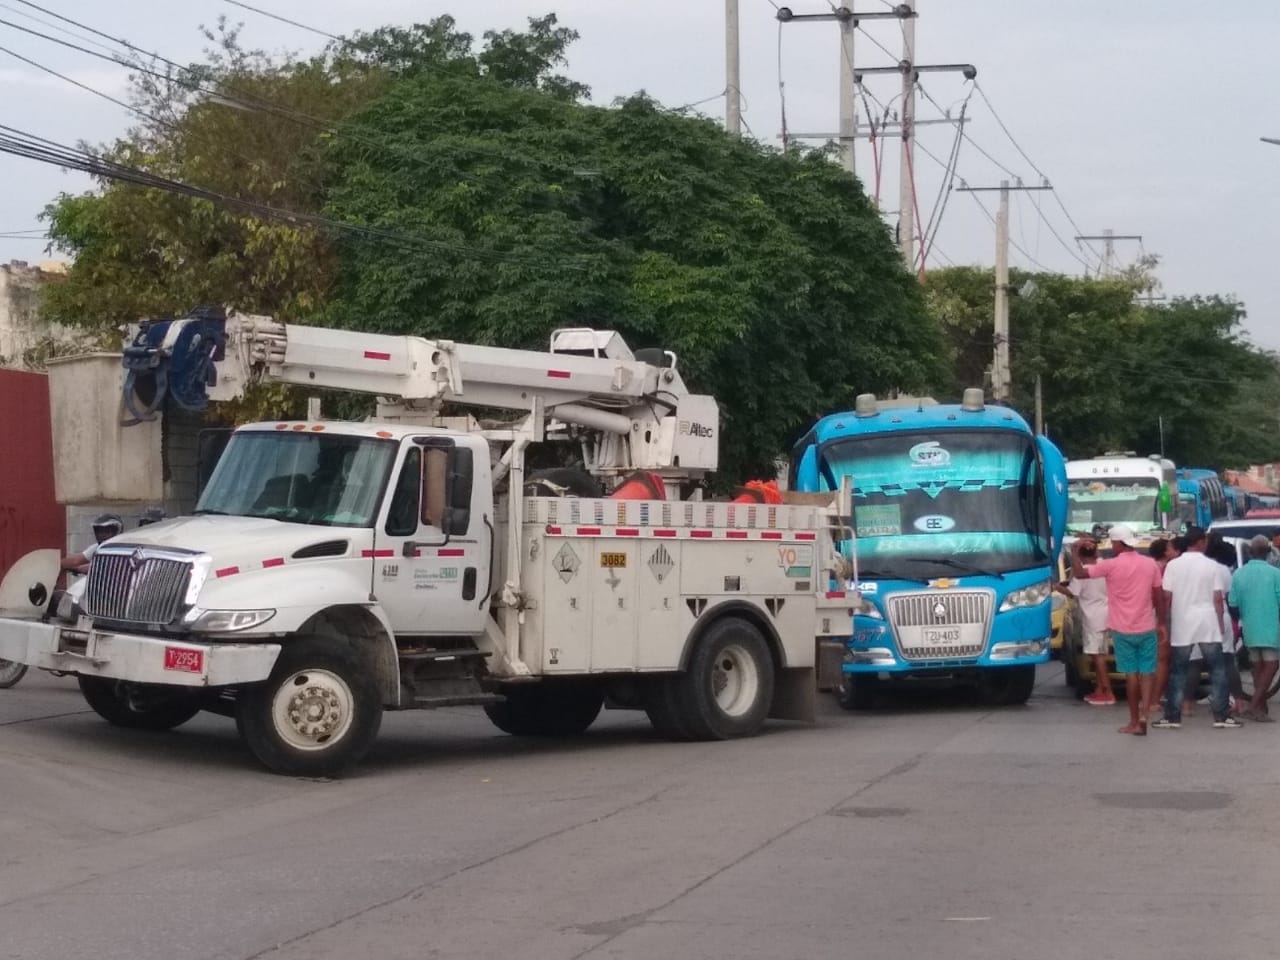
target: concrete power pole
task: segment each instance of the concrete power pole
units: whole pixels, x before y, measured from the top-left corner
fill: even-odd
[[[903,5],[909,12],[901,21],[903,39],[902,72],[902,115],[900,169],[899,244],[903,260],[909,270],[915,270],[915,180],[913,171],[915,92],[916,79],[914,49],[915,33],[915,0],[909,0]]]
[[[739,0],[726,0],[725,9],[726,51],[726,131],[739,136],[741,127],[740,49],[739,42]]]
[[[1108,228],[1098,235],[1079,235],[1074,238],[1078,241],[1102,241],[1104,245],[1104,253],[1099,272],[1101,276],[1112,276],[1116,271],[1115,248],[1115,241],[1120,240],[1142,242],[1143,237],[1139,235],[1116,235],[1113,230]]]
[[[839,11],[847,15],[840,18],[841,44],[842,52],[839,74],[839,146],[842,166],[851,173],[856,174],[855,145],[857,134],[857,119],[854,72],[854,34],[856,22],[848,8],[841,7]]]
[[[995,266],[993,359],[992,370],[992,397],[998,403],[1008,403],[1012,394],[1012,379],[1009,346],[1008,256],[1009,248],[1009,195],[1011,190],[1033,191],[1054,189],[1048,184],[1033,186],[1019,184],[1011,186],[1009,180],[1001,180],[999,187],[958,187],[957,191],[972,192],[999,192],[999,206],[996,217],[996,247]],[[1039,391],[1037,389],[1037,409],[1040,403]]]

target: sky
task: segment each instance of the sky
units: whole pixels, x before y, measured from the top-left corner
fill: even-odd
[[[1272,0],[1234,0],[1230,5],[1181,0],[917,0],[916,64],[971,63],[977,68],[977,91],[957,73],[923,73],[923,89],[954,117],[965,102],[968,138],[960,143],[954,186],[993,187],[1003,178],[1036,185],[1044,172],[1055,193],[1014,193],[1010,206],[1011,265],[1071,273],[1097,272],[1101,246],[1076,243],[1077,233],[1137,234],[1142,240],[1115,243],[1119,266],[1144,253],[1160,256],[1159,279],[1167,295],[1219,294],[1238,298],[1247,307],[1246,332],[1260,346],[1280,350],[1280,289],[1272,260],[1280,219],[1280,147],[1259,141],[1262,136],[1280,137],[1274,41],[1280,34],[1280,4]],[[452,14],[468,32],[524,26],[527,17],[552,12],[582,35],[570,52],[569,75],[589,85],[596,104],[642,90],[671,107],[695,103],[709,116],[724,118],[725,61],[724,0],[274,0],[250,0],[255,6],[334,34]],[[789,132],[826,132],[837,126],[840,59],[839,31],[835,22],[777,22],[774,0],[740,0],[743,117],[752,136],[779,145],[783,102]],[[243,24],[246,45],[307,53],[325,38],[217,0],[39,0],[40,6],[181,62],[200,60],[205,42],[198,29],[224,15]],[[132,119],[126,111],[0,52],[0,123],[61,142],[106,142],[126,131]],[[46,259],[45,240],[9,236],[40,229],[39,211],[59,193],[90,189],[87,177],[0,155],[0,261]],[[949,193],[927,266],[994,263],[995,242],[993,193]],[[95,90],[121,97],[127,90],[127,71],[0,24],[0,46],[69,75]],[[956,127],[945,123],[919,127],[914,171],[921,218],[927,221],[944,186]],[[865,20],[855,35],[856,67],[891,66],[901,57],[902,33],[897,21]],[[887,223],[897,221],[899,148],[885,140],[878,187]],[[867,101],[877,117],[901,90],[899,76],[866,76]],[[16,0],[0,0],[0,20],[70,39],[31,19],[50,17]],[[860,139],[856,147],[858,172],[869,192],[877,188],[872,144]],[[790,0],[795,14],[829,12],[827,0]],[[942,119],[943,111],[921,96],[916,119]],[[859,0],[854,12],[885,11],[888,0]]]

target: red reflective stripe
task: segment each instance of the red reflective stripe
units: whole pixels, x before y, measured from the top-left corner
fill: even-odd
[[[782,533],[777,531],[766,531],[761,534],[762,539],[771,540],[782,540]]]
[[[388,352],[374,351],[367,350],[362,354],[365,359],[381,361],[389,361],[392,355]]]
[[[843,599],[846,595],[844,591],[828,591],[825,595],[827,599]]]
[[[465,555],[465,550],[458,548],[437,549],[437,556],[442,557],[461,557]]]
[[[548,378],[563,379],[569,379],[571,375],[570,371],[558,370],[548,370],[547,373]]]
[[[546,529],[547,535],[560,535],[562,532],[562,528],[557,526],[552,526],[548,525]]]
[[[713,531],[709,530],[692,530],[689,535],[693,538],[711,538],[713,535]]]
[[[748,532],[744,530],[729,530],[726,535],[728,539],[748,539]]]
[[[640,535],[639,529],[633,528],[618,528],[615,532],[616,536],[636,537]]]
[[[816,540],[816,533],[810,533],[800,532],[795,534],[795,539],[803,541],[811,541]]]
[[[655,529],[653,535],[656,537],[668,537],[673,538],[677,536],[677,531],[673,529]]]
[[[216,578],[223,578],[238,574],[240,571],[238,566],[229,566],[231,567],[222,568],[215,571]]]
[[[595,527],[579,527],[576,531],[577,535],[582,536],[598,536],[602,533],[601,528]]]
[[[361,554],[362,558],[379,558],[392,557],[395,555],[395,551],[391,549],[382,549],[380,550],[362,550]]]
[[[273,557],[269,560],[263,560],[261,564],[265,567],[284,567],[284,557]]]

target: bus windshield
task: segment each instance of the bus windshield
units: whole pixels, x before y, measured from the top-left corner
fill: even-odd
[[[1050,533],[1039,462],[1032,436],[1005,430],[938,430],[844,438],[824,445],[819,461],[824,481],[836,490],[843,476],[853,477],[856,534],[861,576],[871,579],[923,579],[979,573],[996,575],[1050,563]]]
[[[374,523],[379,503],[397,448],[395,442],[337,434],[251,431],[234,433],[197,505],[196,513],[257,517],[317,525],[367,527]]]
[[[1096,525],[1108,526],[1122,523],[1133,527],[1136,532],[1144,532],[1159,526],[1158,506],[1160,483],[1155,476],[1143,477],[1122,477],[1071,479],[1068,484],[1068,529],[1090,531]]]

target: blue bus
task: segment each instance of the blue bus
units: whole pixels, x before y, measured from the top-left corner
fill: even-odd
[[[1231,513],[1227,493],[1217,473],[1211,470],[1200,468],[1178,468],[1177,473],[1178,501],[1178,515],[1182,529],[1191,523],[1206,529],[1216,520],[1227,519]]]
[[[1048,439],[1036,436],[1022,417],[1007,407],[985,405],[982,390],[969,389],[960,404],[938,404],[927,398],[878,402],[872,394],[859,395],[853,411],[824,417],[794,447],[790,470],[791,489],[814,492],[838,490],[847,476],[853,489],[860,601],[843,659],[840,704],[849,710],[869,707],[881,681],[940,679],[976,684],[986,703],[1023,704],[1033,689],[1036,665],[1050,658],[1052,584],[1066,523],[1067,487],[1064,457]]]

